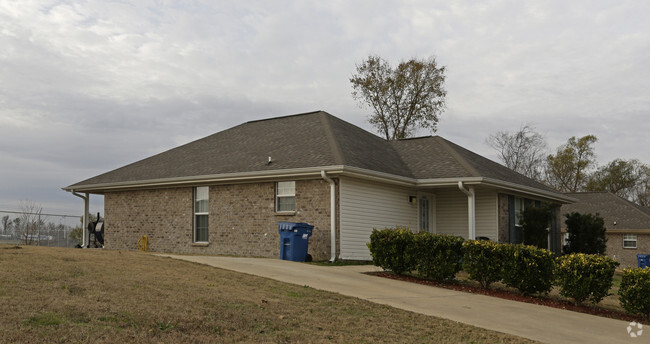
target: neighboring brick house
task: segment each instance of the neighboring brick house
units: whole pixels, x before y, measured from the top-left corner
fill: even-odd
[[[143,234],[148,236],[150,250],[183,253],[279,257],[280,240],[277,228],[277,221],[306,222],[316,226],[308,246],[315,260],[337,259],[360,260],[371,259],[366,244],[372,229],[403,225],[418,230],[457,235],[467,238],[484,237],[501,242],[518,241],[518,212],[527,206],[542,203],[553,204],[556,214],[550,234],[549,248],[559,252],[561,239],[558,224],[560,204],[572,202],[571,198],[437,136],[388,141],[322,111],[248,122],[162,153],[64,188],[85,200],[87,208],[89,194],[105,195],[105,247],[112,249],[135,249],[137,241]]]
[[[576,212],[583,214],[597,214],[604,219],[606,229],[607,247],[606,254],[619,262],[622,268],[628,266],[637,266],[637,254],[650,254],[650,208],[640,206],[609,192],[582,192],[578,193],[566,193],[571,197],[579,201],[575,203],[562,205],[561,212],[563,216],[562,227],[562,232],[566,234],[565,214]]]

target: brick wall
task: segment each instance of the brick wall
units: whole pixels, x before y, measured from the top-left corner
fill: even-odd
[[[168,189],[137,191],[105,193],[105,247],[111,249],[137,249],[137,241],[144,235],[148,236],[150,250],[157,251],[172,252],[171,247],[182,247],[192,241],[193,209],[193,188],[173,188]]]
[[[637,267],[637,254],[650,254],[650,234],[637,234],[637,248],[623,248],[623,234],[606,232],[607,244],[606,254],[613,258],[621,264],[618,268],[624,268],[628,266]]]
[[[114,192],[105,194],[106,247],[110,249],[136,249],[137,240],[144,235],[148,235],[150,251],[198,254],[218,254],[248,256],[280,257],[280,239],[277,228],[277,221],[306,222],[315,226],[312,236],[309,240],[309,252],[315,260],[325,260],[329,258],[330,246],[330,213],[329,184],[322,180],[296,180],[296,213],[291,215],[279,215],[275,213],[275,182],[228,185],[210,185],[209,202],[209,244],[205,246],[193,244],[193,187],[139,191]]]

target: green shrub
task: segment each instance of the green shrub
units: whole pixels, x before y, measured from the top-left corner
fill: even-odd
[[[552,212],[550,206],[543,206],[539,207],[528,207],[523,210],[522,215],[522,221],[524,236],[523,244],[530,245],[542,248],[548,247],[548,229],[550,225],[552,217]]]
[[[573,298],[578,305],[586,300],[597,303],[607,296],[612,284],[614,272],[619,263],[606,256],[584,254],[582,253],[575,253],[557,258],[555,275],[557,284],[560,288],[560,294],[566,297]]]
[[[439,281],[445,281],[454,279],[456,274],[461,270],[462,246],[464,239],[458,236],[431,234],[426,232],[421,232],[415,235],[415,242],[416,268],[419,275]]]
[[[463,242],[462,247],[464,252],[462,265],[464,270],[469,274],[469,278],[480,283],[483,288],[488,288],[490,284],[501,280],[501,270],[502,262],[501,251],[498,244],[490,241],[469,240]]]
[[[581,214],[576,212],[565,215],[568,235],[568,241],[562,250],[566,253],[574,253],[599,254],[604,255],[606,251],[606,245],[607,239],[605,234],[606,230],[603,218],[596,214]]]
[[[415,252],[414,235],[409,228],[397,226],[395,229],[388,228],[381,230],[373,229],[372,233],[370,237],[370,241],[367,245],[373,258],[373,262],[376,266],[380,266],[385,270],[390,270],[397,274],[401,274],[412,271],[415,267]]]
[[[508,286],[518,289],[522,294],[547,293],[551,290],[553,282],[553,275],[555,264],[554,256],[550,251],[532,246],[517,245],[509,244],[501,244],[498,249],[501,250],[501,254],[503,258],[502,271],[503,282]]]
[[[643,315],[646,319],[650,319],[650,268],[631,268],[627,269],[624,269],[621,283],[618,294],[621,306],[629,313]]]

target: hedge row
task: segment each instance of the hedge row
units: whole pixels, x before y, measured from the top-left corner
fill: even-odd
[[[367,245],[372,255],[374,264],[397,274],[407,273],[417,270],[419,274],[425,277],[441,281],[452,280],[461,268],[463,238],[443,235],[435,235],[424,232],[413,234],[408,228],[402,227],[392,229],[378,230],[374,229],[370,237],[371,241]]]
[[[421,276],[441,281],[453,279],[461,268],[469,274],[469,278],[480,283],[482,287],[487,288],[494,282],[501,282],[510,287],[515,288],[524,294],[547,294],[555,284],[559,286],[561,295],[574,299],[578,304],[587,301],[598,303],[607,295],[612,285],[613,275],[618,263],[609,257],[597,255],[573,254],[555,258],[550,251],[531,246],[508,244],[500,244],[489,241],[464,240],[459,237],[426,233],[413,234],[408,228],[403,227],[395,229],[373,230],[368,246],[375,265],[399,274],[414,272]],[[623,307],[630,312],[646,315],[650,315],[650,299],[639,302],[639,298],[650,293],[650,268],[638,273],[637,269],[625,273],[623,278],[624,282],[619,293]]]
[[[554,257],[550,251],[531,246],[507,244],[500,244],[489,241],[479,241],[471,240],[463,243],[464,254],[463,259],[463,269],[469,274],[469,278],[479,282],[484,288],[488,288],[491,283],[502,281],[507,286],[518,289],[522,294],[547,293],[552,289],[554,263]]]

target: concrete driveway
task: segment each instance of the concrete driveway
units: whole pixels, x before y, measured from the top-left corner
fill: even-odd
[[[366,275],[362,272],[382,270],[376,266],[320,266],[274,259],[203,256],[159,255],[208,265],[215,267],[272,279],[288,283],[307,286],[423,314],[444,318],[488,329],[550,343],[650,343],[650,330],[645,337],[631,338],[627,332],[628,322],[610,319],[569,311],[440,288]]]

